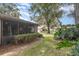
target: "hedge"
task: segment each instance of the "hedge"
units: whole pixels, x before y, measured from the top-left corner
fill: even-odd
[[[16,35],[15,37],[15,41],[16,45],[18,43],[28,43],[34,41],[39,39],[37,38],[42,38],[43,37],[42,34],[36,33],[28,33],[30,34],[26,34]]]

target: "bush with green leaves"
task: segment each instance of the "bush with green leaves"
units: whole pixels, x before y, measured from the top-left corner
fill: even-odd
[[[71,46],[75,45],[75,43],[66,39],[58,43],[56,48],[58,49],[67,47],[71,47]]]
[[[79,56],[79,40],[77,43],[71,51],[71,55],[74,56]]]
[[[59,29],[55,32],[54,37],[56,39],[63,39],[76,40],[78,37],[79,39],[79,30],[76,28],[61,28]]]
[[[38,38],[42,38],[43,37],[42,34],[36,33],[28,33],[30,34],[26,34],[16,35],[15,38],[15,43],[26,43],[31,42],[38,39]]]
[[[74,25],[77,27],[75,28],[79,28],[79,24]]]

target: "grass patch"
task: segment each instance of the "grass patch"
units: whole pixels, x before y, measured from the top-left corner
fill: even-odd
[[[37,56],[43,55],[41,56],[45,55],[48,55],[49,53],[49,49],[51,49],[52,51],[53,47],[52,45],[53,37],[49,35],[50,36],[44,37],[44,38],[40,44],[37,44],[37,46],[32,48],[28,50],[24,50],[24,51],[19,53],[19,55],[25,55],[30,56],[28,55],[32,56],[39,55]]]
[[[36,45],[37,46],[33,47],[32,48],[27,50],[27,49],[24,50],[18,53],[18,55],[25,56],[66,56],[70,54],[71,47],[73,44],[69,41],[63,41],[55,40],[53,39],[53,35],[47,34],[48,35],[44,34],[46,35],[43,34],[44,37],[41,43]],[[64,49],[57,49],[57,45],[59,47]],[[64,46],[65,48],[63,48]],[[67,45],[67,43],[68,43],[68,44]],[[60,46],[61,46],[62,47],[60,47]]]

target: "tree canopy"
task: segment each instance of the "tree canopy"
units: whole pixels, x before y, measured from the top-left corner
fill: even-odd
[[[17,9],[17,4],[13,3],[0,3],[0,14],[8,15],[16,17],[19,17],[20,15],[18,7]]]
[[[31,13],[31,15],[33,20],[39,21],[41,23],[45,24],[47,27],[48,28],[48,33],[50,33],[50,25],[56,22],[56,21],[60,23],[60,21],[57,19],[60,18],[62,16],[62,11],[59,9],[60,8],[61,4],[57,4],[57,3],[55,4],[55,3],[52,3],[52,4],[51,3],[46,3],[44,4],[44,3],[39,3],[39,4],[31,4],[31,8],[30,11],[31,11],[30,13]],[[41,22],[40,21],[41,21]]]

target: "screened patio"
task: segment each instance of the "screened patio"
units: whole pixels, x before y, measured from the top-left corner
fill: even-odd
[[[0,45],[3,41],[4,42],[8,40],[10,41],[12,38],[12,37],[16,35],[30,33],[37,32],[37,27],[38,25],[34,23],[20,19],[16,19],[18,18],[8,16],[0,15],[0,26],[1,24],[0,28],[1,26],[0,30],[1,34],[0,35]]]

